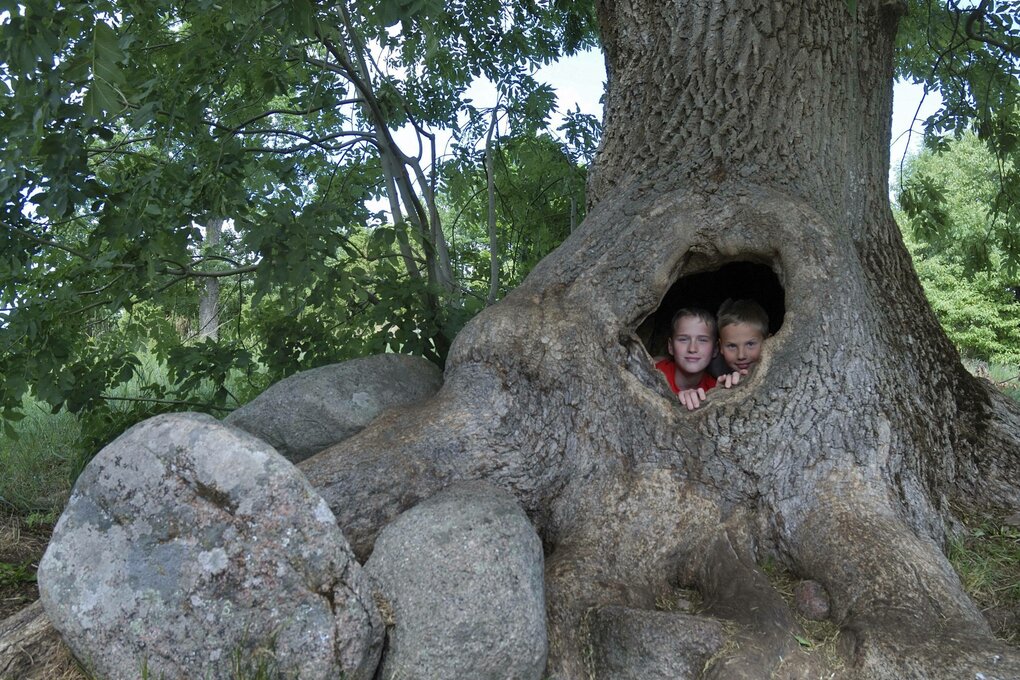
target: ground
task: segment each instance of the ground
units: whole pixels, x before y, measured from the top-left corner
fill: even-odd
[[[9,514],[0,519],[0,620],[4,619],[38,599],[38,591],[34,576],[37,565],[45,549],[52,527],[47,524],[29,526],[23,518]]]
[[[982,608],[997,637],[1013,645],[1020,645],[1020,513],[1011,517],[991,514],[981,517],[967,517],[966,531],[952,547],[951,557],[968,590]],[[8,514],[0,522],[0,621],[36,601],[38,592],[33,576],[44,549],[53,525],[27,523],[23,518]],[[818,622],[798,619],[806,634],[800,643],[808,651],[835,660],[839,629],[831,621]],[[88,676],[68,662],[64,649],[53,649],[53,657],[39,660],[40,673],[34,677],[67,680],[86,680]],[[697,612],[700,604],[698,592],[685,590],[663,596],[657,604],[658,609]],[[794,577],[778,568],[766,569],[766,573],[779,592],[790,602]]]

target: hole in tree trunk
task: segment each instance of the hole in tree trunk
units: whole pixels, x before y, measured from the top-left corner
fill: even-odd
[[[777,275],[771,268],[762,264],[742,261],[728,263],[713,271],[699,273],[679,278],[665,295],[658,309],[648,316],[637,329],[638,336],[652,357],[665,355],[670,334],[670,322],[675,311],[683,307],[700,307],[716,314],[721,303],[729,298],[756,300],[768,313],[770,334],[775,334],[782,325],[785,312],[785,293]]]

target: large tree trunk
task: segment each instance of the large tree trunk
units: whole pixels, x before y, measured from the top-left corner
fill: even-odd
[[[365,557],[383,523],[456,479],[485,478],[514,492],[534,520],[546,545],[551,678],[600,677],[587,621],[611,605],[648,610],[674,586],[697,587],[707,603],[701,617],[722,619],[731,641],[707,664],[706,677],[820,677],[820,660],[797,651],[795,619],[757,565],[767,558],[826,586],[841,639],[836,678],[1020,677],[1020,653],[995,639],[942,552],[954,524],[951,504],[1020,508],[1020,414],[1013,404],[967,374],[927,305],[891,214],[887,190],[893,42],[901,3],[863,0],[853,16],[845,0],[690,0],[602,0],[599,7],[609,72],[604,143],[589,191],[593,207],[585,221],[514,293],[470,323],[453,345],[441,394],[414,413],[382,418],[358,436],[300,465],[334,508],[357,553]],[[656,308],[676,279],[740,260],[773,268],[785,289],[786,317],[751,379],[690,414],[671,396],[633,331]]]

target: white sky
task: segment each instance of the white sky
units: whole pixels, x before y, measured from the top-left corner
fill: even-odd
[[[572,110],[578,105],[582,112],[593,114],[600,119],[602,110],[600,101],[605,81],[604,59],[600,51],[591,50],[562,60],[538,70],[537,79],[551,84],[557,93],[561,110]],[[922,136],[922,125],[925,118],[935,112],[942,102],[937,92],[924,97],[922,86],[900,81],[894,86],[894,103],[891,154],[891,162],[894,168],[898,166],[908,146],[911,153],[916,153],[920,147]],[[495,101],[495,90],[489,82],[477,82],[468,91],[467,95],[479,106],[492,106]]]
[[[538,69],[536,78],[551,85],[557,94],[559,111],[573,110],[578,106],[582,112],[594,115],[600,120],[602,116],[601,98],[606,77],[603,54],[597,50],[589,50]],[[924,97],[923,86],[900,81],[895,84],[891,150],[890,189],[895,190],[900,165],[906,152],[916,153],[921,146],[923,121],[938,109],[942,101],[937,92]],[[478,80],[464,94],[479,108],[492,107],[496,102],[496,90],[489,81]],[[400,146],[407,152],[418,148],[417,138],[410,129],[397,131],[395,138]],[[437,152],[441,158],[447,153],[450,135],[440,130],[437,134]],[[388,204],[384,201],[372,201],[370,208],[388,212]],[[562,120],[562,115],[553,114],[551,129],[555,129]]]

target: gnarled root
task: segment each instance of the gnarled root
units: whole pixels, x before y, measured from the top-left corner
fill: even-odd
[[[802,518],[789,517],[788,526],[792,528],[790,549],[799,571],[823,583],[832,597],[833,617],[852,641],[852,665],[862,678],[1020,678],[1020,653],[993,638],[987,622],[966,593],[946,557],[931,539],[917,536],[889,505],[889,501],[867,493],[848,493],[849,487],[844,485],[837,494],[831,490],[817,494],[817,504]]]
[[[804,632],[796,621],[788,605],[755,562],[750,536],[745,522],[738,516],[729,520],[707,543],[704,550],[697,553],[698,561],[694,579],[704,598],[706,614],[737,624],[729,647],[713,660],[704,677],[715,679],[762,678],[810,678],[825,677],[821,662],[803,651],[797,638],[804,639]]]

